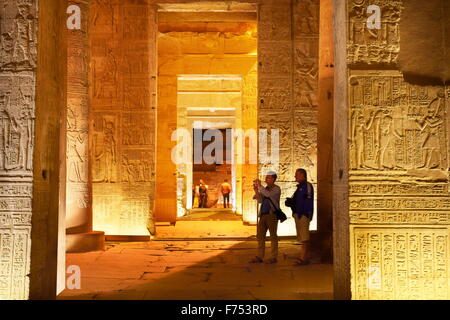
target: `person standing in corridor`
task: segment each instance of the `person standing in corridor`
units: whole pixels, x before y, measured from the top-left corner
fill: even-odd
[[[269,230],[271,239],[271,258],[265,261],[270,264],[277,262],[278,250],[278,238],[277,234],[278,218],[275,213],[275,209],[279,209],[281,190],[279,186],[275,184],[277,177],[276,172],[271,171],[266,174],[265,181],[267,186],[263,187],[260,180],[256,179],[254,182],[254,187],[255,195],[254,197],[261,205],[258,215],[259,219],[257,226],[258,255],[249,262],[252,263],[259,263],[263,262],[265,251],[265,246],[267,230]]]

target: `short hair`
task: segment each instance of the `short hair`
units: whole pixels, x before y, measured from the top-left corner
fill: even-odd
[[[306,170],[302,168],[299,168],[295,171],[297,172],[301,172],[304,176],[306,181],[307,179],[307,172]]]
[[[275,181],[277,178],[277,174],[273,171],[268,171],[266,175],[269,175],[273,177]]]
[[[224,182],[228,182],[228,179],[224,179]]]

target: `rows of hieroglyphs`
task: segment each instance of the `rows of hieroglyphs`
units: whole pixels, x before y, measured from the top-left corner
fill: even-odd
[[[28,282],[30,245],[32,189],[32,177],[35,99],[35,86],[37,11],[36,1],[30,0],[2,0],[0,8],[0,105],[0,272],[0,299],[12,298],[23,299],[28,297]]]
[[[348,37],[347,41],[349,76],[348,82],[349,126],[350,193],[352,297],[356,299],[413,299],[448,298],[448,244],[448,231],[450,207],[448,165],[448,141],[447,128],[448,90],[443,86],[421,86],[407,83],[396,65],[400,49],[400,25],[403,2],[398,0],[348,0]],[[368,4],[378,5],[381,10],[381,29],[370,29],[365,25]]]

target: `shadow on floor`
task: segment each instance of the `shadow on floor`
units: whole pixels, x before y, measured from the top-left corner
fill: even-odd
[[[279,241],[279,260],[277,264],[249,264],[248,261],[256,254],[256,241],[247,240],[242,242],[232,241],[160,241],[112,244],[107,251],[67,255],[67,265],[78,265],[81,269],[81,290],[66,290],[57,298],[62,299],[95,299],[124,300],[132,299],[169,300],[206,300],[210,299],[223,300],[235,299],[240,300],[313,300],[332,299],[333,273],[331,264],[320,264],[320,260],[315,254],[312,260],[313,264],[301,267],[291,266],[298,252],[298,245],[293,241]],[[268,255],[271,243],[267,241],[266,254]]]

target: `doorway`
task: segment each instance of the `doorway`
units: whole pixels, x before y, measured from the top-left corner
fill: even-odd
[[[247,178],[246,173],[257,176],[257,163],[251,164],[241,161],[241,157],[248,156],[251,143],[237,141],[236,132],[257,129],[257,22],[256,7],[247,12],[224,12],[218,15],[206,12],[189,15],[175,13],[162,6],[158,14],[158,112],[155,215],[159,235],[167,223],[178,226],[193,221],[199,222],[191,228],[197,228],[201,223],[213,221],[237,223],[229,229],[244,228],[256,222],[256,205],[248,209],[248,202],[253,204],[251,188],[251,178]],[[208,185],[207,199],[200,209],[198,187],[200,178]],[[224,208],[221,185],[227,180],[231,187],[229,208]],[[182,156],[176,151],[179,146],[185,144],[188,155],[181,161]],[[253,228],[244,235],[256,232]],[[197,152],[199,157],[194,159]]]

